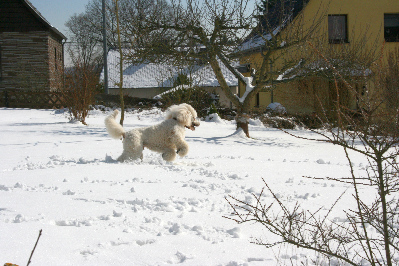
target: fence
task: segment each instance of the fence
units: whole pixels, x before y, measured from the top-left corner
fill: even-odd
[[[0,90],[0,107],[15,108],[20,108],[43,109],[57,109],[62,108],[66,106],[64,100],[63,93],[59,91],[36,91],[30,90],[8,89]]]
[[[11,89],[0,90],[0,107],[15,108],[45,109],[60,109],[68,106],[67,100],[69,94],[65,91],[37,91],[33,90]],[[120,95],[114,95],[96,94],[93,104],[96,104],[108,106],[120,106]],[[145,107],[152,106],[158,102],[158,100],[124,96],[125,106],[130,107]]]

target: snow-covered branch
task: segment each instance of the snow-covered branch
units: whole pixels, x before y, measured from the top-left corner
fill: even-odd
[[[244,102],[249,94],[254,88],[256,87],[252,85],[253,77],[245,77],[240,73],[238,73],[242,76],[242,80],[243,78],[245,85],[246,83],[246,88],[244,93],[242,97],[238,97],[238,95],[236,95],[240,103],[244,103]]]
[[[293,76],[287,77],[287,75],[288,75],[294,71],[299,69],[303,63],[303,62],[302,58],[294,67],[288,69],[278,76],[276,80],[279,81],[281,81],[287,79],[291,79],[295,78],[296,74],[291,75]]]

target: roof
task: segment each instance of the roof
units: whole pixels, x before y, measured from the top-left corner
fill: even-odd
[[[247,52],[253,50],[258,50],[265,44],[265,40],[271,40],[271,31],[275,36],[292,21],[298,16],[305,6],[310,0],[276,0],[274,6],[263,16],[259,17],[260,21],[255,29],[251,32],[240,46],[239,49],[240,52]]]
[[[50,31],[54,33],[60,37],[65,40],[67,39],[65,35],[64,35],[56,28],[49,23],[44,17],[33,5],[29,0],[22,0],[22,1],[25,5],[39,21],[41,21]]]
[[[220,86],[209,64],[203,65],[200,64],[189,67],[179,68],[170,64],[162,63],[151,63],[133,64],[125,61],[123,68],[123,88],[151,88],[164,87],[171,88],[178,75],[181,73],[185,74],[193,80],[193,84],[204,87],[216,87]],[[110,50],[108,53],[108,88],[116,88],[119,81],[119,61],[120,55],[119,50]],[[238,80],[220,61],[219,64],[226,81],[229,86],[238,86]],[[104,80],[104,69],[103,69],[100,76],[100,80]]]

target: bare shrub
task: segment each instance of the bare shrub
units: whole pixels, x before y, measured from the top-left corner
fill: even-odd
[[[286,116],[281,116],[271,115],[265,114],[259,118],[264,125],[270,127],[284,129],[295,129],[297,125],[297,124],[294,118]]]
[[[86,125],[85,119],[88,115],[90,109],[90,105],[94,103],[94,96],[96,95],[98,87],[98,77],[93,66],[82,65],[82,64],[76,61],[74,67],[66,71],[65,78],[65,88],[63,94],[65,99],[66,107],[68,107],[70,116],[70,120],[76,120]]]

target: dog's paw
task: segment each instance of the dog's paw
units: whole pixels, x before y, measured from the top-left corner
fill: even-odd
[[[188,151],[188,149],[184,148],[180,148],[182,149],[178,149],[176,153],[180,156],[182,157],[186,155],[187,155]]]
[[[173,161],[174,161],[176,157],[176,154],[174,153],[164,153],[163,152],[162,157],[165,161],[170,161],[168,162]]]

